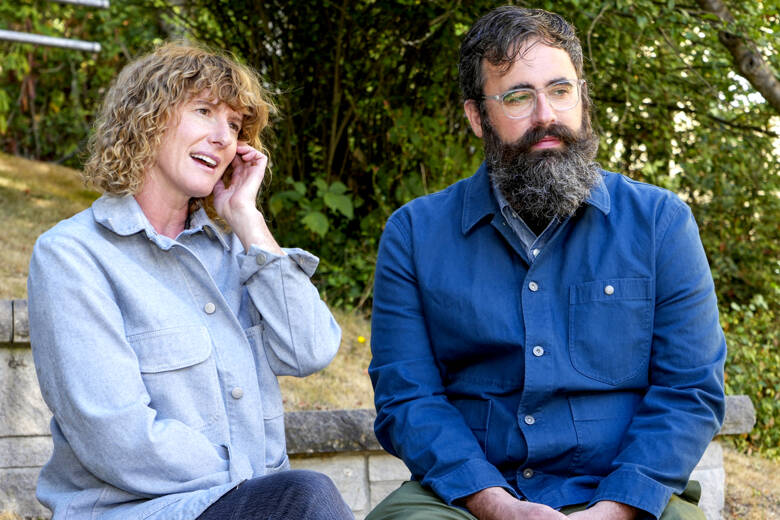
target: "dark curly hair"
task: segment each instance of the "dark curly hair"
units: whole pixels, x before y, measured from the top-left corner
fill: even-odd
[[[544,10],[524,8],[513,6],[502,6],[491,11],[479,19],[471,28],[465,37],[460,48],[459,75],[460,86],[465,100],[477,100],[481,111],[485,112],[482,100],[484,80],[482,67],[483,59],[505,72],[509,70],[513,62],[535,45],[540,44],[562,49],[569,55],[579,79],[583,78],[583,54],[581,44],[572,25],[559,15]],[[591,104],[585,86],[582,90],[583,109],[586,114]]]

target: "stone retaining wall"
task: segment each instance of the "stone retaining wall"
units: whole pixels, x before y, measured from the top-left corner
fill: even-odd
[[[12,512],[28,518],[50,518],[49,512],[36,501],[34,496],[35,482],[41,467],[49,458],[51,447],[49,428],[50,413],[43,402],[37,383],[29,343],[26,300],[5,301],[0,300],[0,512]],[[285,414],[288,451],[293,468],[306,468],[323,472],[332,478],[359,520],[389,493],[409,478],[409,472],[403,463],[383,451],[373,433],[374,410],[289,412]],[[721,446],[716,442],[712,442],[691,477],[701,481],[703,489],[702,506],[709,520],[720,520],[724,499],[725,476]],[[750,432],[755,421],[754,407],[747,396],[728,396],[727,411],[721,435]]]

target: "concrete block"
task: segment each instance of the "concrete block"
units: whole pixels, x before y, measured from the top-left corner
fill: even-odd
[[[410,479],[410,472],[404,463],[398,458],[388,454],[373,454],[368,457],[368,476],[369,482],[394,481],[405,481]]]
[[[13,300],[13,343],[30,343],[29,330],[28,309],[27,300]]]
[[[366,462],[364,455],[351,455],[341,454],[336,456],[291,458],[290,462],[293,469],[307,469],[324,473],[331,478],[353,512],[362,512],[365,516],[368,512],[369,502]]]
[[[705,452],[696,467],[695,470],[718,469],[723,469],[723,450],[719,442],[713,440],[708,446]]]
[[[376,414],[374,410],[368,409],[358,409],[356,410],[310,411],[289,412],[285,414],[285,427],[288,453],[292,455],[297,454],[313,454],[381,450],[373,431],[373,424]]]
[[[35,499],[35,487],[40,468],[19,468],[17,469],[0,469],[0,511],[12,512],[22,517],[51,519],[51,513]]]
[[[749,433],[752,429],[756,421],[755,409],[750,398],[746,395],[732,395],[726,397],[726,412],[723,424],[719,434],[723,435],[734,434]]]
[[[699,481],[702,487],[702,494],[699,505],[705,514],[707,520],[721,520],[725,497],[725,472],[723,468],[699,469],[695,469],[690,478]]]
[[[51,455],[53,446],[51,437],[47,436],[37,436],[33,437],[4,437],[0,438],[0,469],[13,468],[39,468],[45,464],[49,459]]]
[[[0,350],[0,437],[13,436],[44,436],[50,434],[49,423],[51,415],[41,396],[33,363],[30,347],[2,346]]]
[[[11,300],[0,300],[0,343],[10,343],[13,339],[13,308]]]

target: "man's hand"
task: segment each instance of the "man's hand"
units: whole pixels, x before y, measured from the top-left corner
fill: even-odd
[[[580,520],[634,520],[637,515],[637,510],[633,507],[621,503],[610,501],[600,501],[595,504],[586,510],[573,513],[568,516],[569,519]]]
[[[480,520],[565,520],[567,517],[561,513],[547,506],[531,502],[518,500],[504,489],[499,487],[487,488],[465,498],[464,505],[470,512]]]

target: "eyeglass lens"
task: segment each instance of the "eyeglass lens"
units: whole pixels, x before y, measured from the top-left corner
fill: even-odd
[[[506,92],[502,98],[502,105],[507,114],[511,117],[520,117],[529,115],[533,110],[536,105],[537,99],[537,94],[535,89],[517,89]],[[577,103],[579,98],[578,89],[579,84],[567,81],[553,84],[546,87],[541,91],[545,93],[545,98],[552,108],[558,110],[567,110],[573,108]]]

